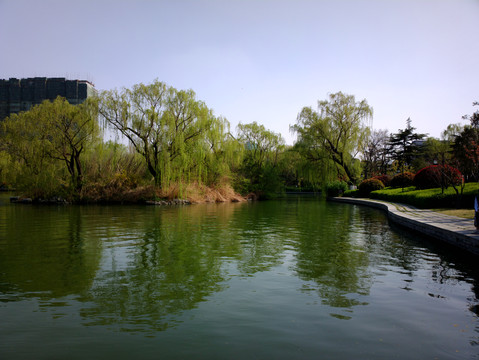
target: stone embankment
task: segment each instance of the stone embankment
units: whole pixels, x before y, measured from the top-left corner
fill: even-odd
[[[327,200],[346,203],[362,205],[381,209],[387,212],[389,220],[404,227],[427,236],[447,243],[469,252],[475,255],[479,255],[479,232],[474,226],[473,220],[438,213],[431,210],[423,209],[419,209],[409,205],[388,202],[377,200],[352,198],[334,197]]]
[[[172,200],[166,200],[150,201],[146,201],[146,204],[149,205],[164,205],[162,206],[171,205],[189,205],[192,203],[188,200],[184,199],[174,199]]]
[[[206,202],[237,202],[249,200],[255,200],[250,197],[246,198],[236,197],[235,198],[227,199],[222,201],[207,199],[203,201],[193,201],[186,199],[159,200],[144,201],[138,202],[118,202],[120,201],[104,202],[100,201],[96,203],[109,204],[120,203],[131,204],[136,203],[149,205],[164,206],[190,205],[192,204]],[[60,197],[54,197],[50,199],[36,199],[14,196],[10,198],[10,202],[18,204],[55,204],[59,205],[66,204],[70,204],[68,201]]]
[[[10,197],[10,203],[29,204],[35,203],[40,204],[57,204],[59,205],[64,204],[68,204],[70,203],[66,200],[60,197],[53,197],[49,199],[39,199],[33,200],[32,198],[28,198],[16,196]]]

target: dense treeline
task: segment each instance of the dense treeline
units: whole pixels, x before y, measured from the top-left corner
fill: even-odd
[[[386,130],[373,131],[368,140],[367,145],[362,155],[363,165],[363,178],[368,178],[380,175],[395,175],[399,173],[416,173],[425,168],[432,165],[438,165],[444,168],[451,167],[458,169],[466,182],[479,182],[479,112],[476,111],[472,116],[463,117],[470,120],[470,124],[463,125],[459,124],[450,124],[441,134],[440,139],[429,137],[425,134],[419,134],[415,132],[415,128],[410,125],[412,120],[408,119],[406,128],[398,130],[398,133],[388,134]]]
[[[296,123],[290,129],[299,136],[294,146],[286,146],[283,137],[256,123],[240,123],[233,133],[227,120],[218,116],[190,90],[178,90],[157,80],[148,85],[138,84],[129,89],[105,91],[75,107],[62,98],[40,104],[28,111],[13,115],[2,122],[0,130],[0,180],[4,186],[14,187],[23,195],[39,199],[58,197],[72,201],[137,201],[161,198],[189,197],[195,199],[225,200],[251,194],[255,197],[271,197],[286,191],[314,191],[335,180],[356,185],[366,178],[408,172],[435,163],[457,167],[471,181],[477,181],[479,164],[478,111],[469,117],[471,125],[451,125],[445,130],[441,139],[425,138],[426,134],[416,134],[409,119],[406,128],[390,135],[386,130],[371,130],[369,122],[374,112],[365,99],[357,102],[353,96],[341,93],[331,94],[327,100],[319,101],[317,111],[307,106],[300,111]]]

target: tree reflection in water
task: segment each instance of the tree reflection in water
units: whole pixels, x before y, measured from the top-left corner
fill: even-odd
[[[84,215],[80,207],[67,207],[60,209],[56,207],[48,207],[42,208],[27,206],[0,206],[0,220],[4,225],[0,227],[0,239],[1,243],[0,260],[1,267],[0,274],[0,301],[17,301],[26,298],[37,298],[45,300],[83,293],[89,289],[99,265],[101,254],[101,246],[98,238],[85,236],[84,225]]]
[[[0,219],[5,225],[0,227],[0,301],[12,303],[32,298],[56,308],[71,306],[70,314],[79,311],[82,326],[103,326],[114,331],[139,332],[146,336],[174,327],[183,321],[189,321],[198,313],[189,311],[212,299],[220,292],[227,295],[221,299],[240,298],[238,291],[252,291],[242,299],[255,299],[255,291],[271,282],[271,288],[265,290],[257,301],[272,302],[288,308],[291,299],[304,299],[305,294],[321,305],[314,310],[341,319],[352,319],[357,306],[365,308],[375,297],[371,293],[372,285],[386,275],[401,286],[392,289],[399,297],[404,288],[411,295],[417,288],[424,289],[424,274],[432,280],[428,285],[428,295],[440,301],[452,295],[446,292],[457,289],[456,283],[471,283],[479,278],[473,262],[454,263],[457,258],[435,248],[429,251],[427,243],[410,235],[402,236],[401,230],[391,231],[383,213],[345,204],[327,204],[316,198],[297,197],[292,199],[258,203],[197,205],[181,207],[99,206],[44,207],[18,206],[0,206]],[[476,295],[468,305],[468,310],[477,310],[477,283],[472,283]],[[282,299],[268,299],[271,294],[281,294]]]

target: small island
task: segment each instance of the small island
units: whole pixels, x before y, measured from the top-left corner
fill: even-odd
[[[285,192],[343,191],[359,186],[358,194],[366,194],[387,187],[404,189],[412,185],[418,189],[441,188],[441,194],[422,195],[412,203],[423,207],[472,209],[479,178],[479,111],[469,117],[470,125],[450,124],[439,139],[416,133],[411,120],[407,120],[406,128],[390,135],[387,130],[373,130],[369,122],[373,110],[366,100],[356,101],[354,96],[338,92],[319,102],[316,110],[311,107],[302,108],[291,130],[297,134],[297,142],[291,146],[286,145],[282,136],[257,123],[239,124],[233,133],[226,118],[217,115],[191,90],[178,90],[158,80],[148,84],[138,84],[128,89],[95,92],[74,106],[67,98],[59,96],[53,100],[48,99],[26,111],[12,114],[1,122],[0,180],[3,188],[15,188],[19,202],[60,203],[125,203],[170,204],[186,203],[238,201],[273,198]],[[456,191],[454,199],[444,193],[450,186]]]

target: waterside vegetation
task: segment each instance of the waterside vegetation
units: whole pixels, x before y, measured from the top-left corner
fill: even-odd
[[[413,186],[402,188],[388,188],[373,191],[367,196],[362,195],[360,190],[345,191],[344,197],[362,197],[412,205],[421,208],[426,208],[430,209],[439,208],[473,209],[474,199],[479,193],[479,183],[467,183],[459,195],[450,187],[444,191],[440,188],[436,188],[421,190]]]
[[[472,195],[478,192],[477,186],[468,183],[479,181],[479,111],[467,117],[471,124],[464,126],[452,124],[443,132],[441,139],[427,138],[425,134],[417,134],[408,118],[406,128],[391,135],[387,130],[372,130],[371,123],[373,110],[366,100],[356,101],[354,96],[338,92],[319,102],[317,108],[307,107],[301,109],[291,130],[298,136],[293,146],[286,145],[282,136],[255,122],[240,123],[233,132],[226,118],[217,115],[191,90],[178,90],[158,80],[148,84],[137,84],[130,88],[105,91],[79,105],[72,105],[62,98],[40,104],[27,111],[12,115],[0,123],[0,182],[3,188],[15,188],[20,195],[37,200],[60,199],[71,202],[146,202],[176,199],[187,199],[193,202],[210,201],[240,201],[250,198],[271,198],[288,190],[293,192],[326,190],[328,196],[351,194],[347,189],[359,186],[358,194],[365,196],[399,196],[413,198],[421,206],[444,206],[455,195],[454,205],[468,206]],[[411,195],[410,185],[421,189],[430,182],[440,187],[440,195],[429,191],[431,200],[416,200],[425,196]],[[391,191],[388,186],[400,187]],[[449,194],[451,185],[455,194]]]

